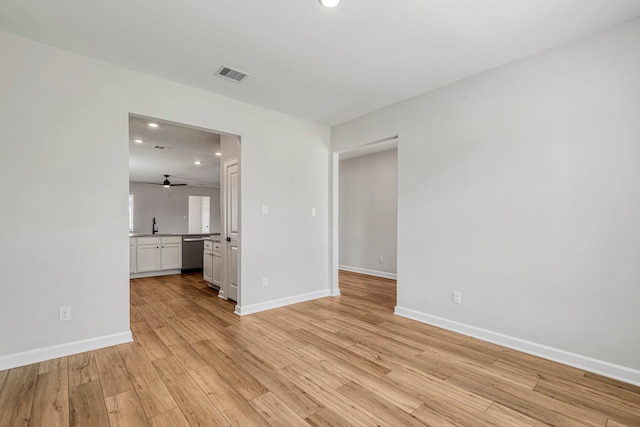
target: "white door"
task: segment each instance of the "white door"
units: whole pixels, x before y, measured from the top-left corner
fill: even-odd
[[[223,200],[224,204],[223,215],[224,232],[223,249],[223,278],[225,293],[225,297],[234,301],[238,301],[239,289],[238,255],[239,247],[239,228],[238,223],[239,215],[239,184],[238,163],[237,158],[225,161],[224,168]]]
[[[201,232],[205,234],[210,234],[210,197],[204,196],[202,198],[201,214],[202,222],[201,228]]]

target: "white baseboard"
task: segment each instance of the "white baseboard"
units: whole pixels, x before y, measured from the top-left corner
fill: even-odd
[[[346,266],[340,265],[337,267],[341,270],[363,274],[368,275],[397,280],[397,274],[395,273],[384,272],[380,271],[372,270],[356,267]]]
[[[289,305],[330,296],[329,289],[325,290],[319,291],[273,300],[260,303],[240,306],[241,305],[236,305],[235,310],[235,314],[242,316]]]
[[[142,278],[155,277],[171,275],[181,274],[181,269],[174,269],[174,270],[152,271],[148,272],[134,273],[130,273],[130,279]]]
[[[402,307],[396,306],[394,314],[414,320],[449,330],[529,354],[618,380],[635,385],[640,386],[640,370],[619,365],[532,342],[457,322]]]
[[[0,356],[0,371],[62,357],[111,346],[126,343],[133,341],[131,330],[125,332],[62,344],[40,348],[12,354]]]
[[[342,295],[340,289],[330,289],[330,296],[334,297]]]

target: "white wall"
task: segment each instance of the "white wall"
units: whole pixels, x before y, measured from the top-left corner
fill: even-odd
[[[128,118],[131,113],[242,136],[242,252],[243,304],[278,304],[297,299],[328,294],[328,155],[330,132],[328,128],[189,87],[0,33],[0,145],[0,179],[11,184],[3,190],[6,204],[0,212],[0,237],[2,245],[0,316],[0,369],[129,339],[128,221],[127,216],[128,182]],[[72,305],[73,320],[62,324],[57,321],[58,306]],[[261,217],[259,207],[266,199],[273,208],[269,218]],[[311,205],[319,207],[319,216],[313,219],[307,214]],[[270,288],[261,287],[261,278],[266,275],[271,277]]]
[[[640,341],[637,336],[640,323],[640,227],[636,226],[640,217],[640,48],[640,17],[600,33],[489,71],[346,123],[331,130],[334,151],[399,134],[398,235],[398,313],[574,364],[640,384]],[[452,290],[461,290],[463,305],[452,305]]]
[[[339,161],[339,262],[342,269],[393,278],[396,274],[397,210],[397,149],[395,149]],[[384,262],[379,262],[382,255]]]
[[[134,182],[129,182],[130,194],[134,194],[134,232],[139,233],[152,233],[152,218],[155,217],[159,233],[169,233],[186,234],[190,231],[188,225],[189,213],[189,195],[196,196],[209,196],[211,205],[210,212],[210,233],[220,233],[220,190],[212,188],[203,188],[188,186],[178,186],[167,189],[159,185]],[[195,214],[201,219],[202,214],[200,206]]]

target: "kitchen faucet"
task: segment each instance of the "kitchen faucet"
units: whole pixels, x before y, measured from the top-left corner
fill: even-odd
[[[156,234],[158,232],[158,228],[156,223],[156,219],[157,218],[153,217],[152,226],[152,234]]]

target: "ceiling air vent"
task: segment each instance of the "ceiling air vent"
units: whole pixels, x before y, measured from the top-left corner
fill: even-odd
[[[216,73],[216,75],[239,83],[246,79],[249,75],[249,74],[224,66],[222,66]]]
[[[152,148],[156,149],[165,150],[172,148],[170,147],[168,147],[156,145]]]

